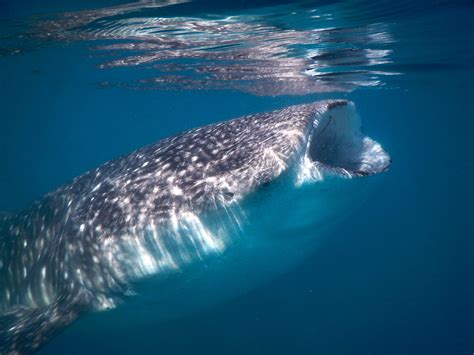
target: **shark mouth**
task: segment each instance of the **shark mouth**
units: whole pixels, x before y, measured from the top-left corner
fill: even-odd
[[[322,180],[326,177],[332,176],[347,177],[347,178],[372,175],[386,171],[390,165],[391,159],[379,143],[364,135],[361,131],[361,121],[354,104],[347,101],[333,101],[327,105],[327,109],[317,115],[308,144],[303,165],[303,177]]]

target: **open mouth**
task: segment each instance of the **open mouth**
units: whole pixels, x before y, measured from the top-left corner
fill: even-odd
[[[361,121],[352,102],[344,101],[335,101],[328,104],[327,110],[318,115],[314,122],[314,127],[308,145],[305,160],[310,163],[310,173],[313,178],[322,179],[328,176],[357,177],[376,174],[387,170],[391,162],[390,156],[386,153],[380,144],[361,133]]]

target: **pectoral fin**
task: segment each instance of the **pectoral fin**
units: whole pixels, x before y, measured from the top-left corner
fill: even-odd
[[[68,295],[59,298],[51,304],[47,306],[36,308],[32,308],[20,305],[12,307],[4,313],[0,315],[0,355],[13,354],[27,354],[35,352],[44,344],[65,327],[74,321],[85,308],[84,298],[79,295],[73,296]]]

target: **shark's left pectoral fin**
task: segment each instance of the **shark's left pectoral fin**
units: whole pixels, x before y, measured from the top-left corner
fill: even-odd
[[[66,326],[73,322],[84,309],[84,304],[78,296],[74,297],[68,296],[58,297],[55,302],[43,307],[34,308],[21,305],[15,306],[11,308],[6,312],[0,315],[0,355],[13,354],[27,354],[36,352],[43,344],[49,340]]]

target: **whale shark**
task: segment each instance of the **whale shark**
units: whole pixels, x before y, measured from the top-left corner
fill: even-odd
[[[307,255],[324,233],[327,226],[352,207],[364,189],[356,182],[388,170],[391,158],[380,144],[362,133],[361,122],[354,103],[344,100],[329,100],[292,106],[274,111],[250,115],[193,129],[162,140],[104,164],[74,179],[69,183],[48,194],[18,214],[0,214],[0,354],[23,354],[37,351],[64,328],[86,313],[123,308],[123,313],[132,312],[137,300],[156,301],[156,317],[163,318],[191,312],[237,294],[290,267]]]

